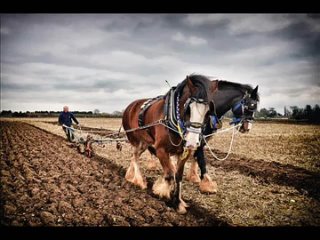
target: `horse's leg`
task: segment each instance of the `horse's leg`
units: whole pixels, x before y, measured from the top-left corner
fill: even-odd
[[[172,162],[168,153],[163,148],[159,148],[158,150],[157,148],[156,154],[159,159],[163,169],[164,173],[163,177],[158,178],[154,184],[152,189],[154,194],[159,195],[157,196],[164,197],[170,199],[171,197],[171,193],[174,189],[174,180],[175,168]]]
[[[125,176],[126,180],[136,185],[142,187],[140,188],[145,189],[147,186],[145,179],[143,178],[141,173],[137,162],[142,153],[147,149],[146,145],[142,143],[140,143],[138,147],[134,147],[134,152],[133,157],[131,161],[130,165],[127,171]]]
[[[177,186],[174,193],[173,199],[172,199],[174,204],[177,208],[177,212],[181,214],[185,214],[187,212],[186,209],[188,206],[183,200],[181,196],[182,180],[184,168],[186,161],[190,158],[191,152],[190,150],[187,155],[183,159],[180,155],[178,158],[177,169],[175,177],[176,182]]]
[[[186,177],[187,180],[194,183],[200,183],[200,178],[198,174],[198,165],[197,161],[199,161],[197,156],[201,150],[199,146],[194,155],[194,159],[192,159],[192,163],[191,164],[190,169]],[[200,167],[200,164],[199,165]]]
[[[206,165],[206,160],[205,158],[203,149],[204,147],[202,144],[197,150],[197,152],[195,153],[199,167],[200,167],[201,177],[201,181],[199,185],[199,188],[201,193],[216,193],[217,191],[217,183],[211,179],[207,172]]]
[[[150,160],[148,160],[147,167],[149,170],[156,170],[157,168],[157,160],[151,153],[150,156]]]
[[[212,180],[208,174],[209,173],[205,173],[199,185],[200,192],[203,193],[216,193],[217,191],[217,185],[216,181],[212,181]]]
[[[170,158],[174,173],[176,173],[177,167],[178,158],[175,154],[174,156],[171,156]]]

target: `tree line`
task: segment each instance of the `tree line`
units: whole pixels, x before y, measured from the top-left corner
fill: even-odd
[[[284,114],[279,113],[272,107],[268,108],[260,108],[262,109],[256,111],[254,115],[254,116],[256,120],[281,119],[288,119],[288,120],[305,122],[314,123],[320,123],[320,108],[318,104],[317,104],[312,107],[310,106],[312,105],[307,105],[303,108],[300,108],[296,106],[290,106],[289,109],[286,107],[284,107]],[[225,117],[230,118],[234,117],[230,109],[224,116]]]
[[[0,112],[0,117],[29,117],[33,118],[48,117],[58,117],[61,112],[62,111],[33,111],[35,112],[25,111],[27,112],[18,111],[5,110]],[[122,117],[122,112],[118,111],[114,111],[113,113],[101,113],[96,109],[93,111],[72,111],[72,113],[74,113],[76,117],[90,117],[94,118],[99,117],[113,118]]]
[[[284,107],[284,113],[283,115],[279,113],[273,108],[268,108],[270,109],[263,108],[256,112],[255,115],[256,118],[287,118],[289,119],[301,121],[313,123],[320,123],[320,108],[318,104],[317,104],[312,107],[311,105],[307,105],[303,108],[300,108],[296,106],[290,106],[290,108]]]
[[[286,107],[284,107],[284,114],[281,114],[276,111],[275,108],[271,107],[267,109],[263,108],[254,113],[255,119],[270,119],[285,118],[300,121],[314,123],[320,123],[320,108],[318,104],[317,104],[312,107],[311,105],[306,105],[303,109],[296,106],[290,106],[289,109]],[[10,110],[5,110],[0,112],[0,117],[58,117],[61,111],[36,111],[32,112],[28,111],[24,112],[13,112]],[[101,113],[97,108],[93,111],[72,111],[78,117],[96,117],[117,118],[121,118],[124,111],[115,111],[112,113]],[[225,114],[225,118],[226,117],[232,118],[232,112],[230,111]]]

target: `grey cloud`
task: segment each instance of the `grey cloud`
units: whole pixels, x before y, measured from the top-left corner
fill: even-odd
[[[280,31],[275,32],[274,35],[276,36],[285,38],[292,41],[296,41],[300,43],[303,47],[303,52],[299,53],[307,57],[312,57],[319,58],[320,54],[320,50],[318,46],[320,41],[320,20],[316,19],[315,21],[309,22],[304,21],[296,22],[288,26]],[[318,29],[317,31],[313,28],[317,27]]]
[[[51,88],[46,85],[32,84],[22,84],[24,83],[19,84],[13,83],[4,82],[0,84],[3,92],[16,92],[14,91],[20,92],[31,91],[35,90],[40,91],[51,90]]]
[[[28,106],[35,107],[39,101],[47,102],[47,110],[56,107],[56,103],[73,102],[80,108],[97,108],[107,112],[122,109],[136,98],[154,96],[165,93],[168,88],[163,80],[168,80],[173,85],[184,79],[185,75],[195,72],[205,74],[232,81],[260,85],[261,95],[261,107],[274,107],[282,111],[283,105],[301,98],[301,104],[307,103],[309,95],[310,104],[319,103],[319,65],[319,15],[293,14],[260,15],[208,14],[195,15],[181,14],[24,14],[17,15],[1,15],[1,59],[2,71],[1,75],[2,107],[7,108],[19,106],[18,102],[25,102],[20,105],[25,109],[12,110],[28,110]],[[284,100],[274,101],[274,94],[282,95]]]

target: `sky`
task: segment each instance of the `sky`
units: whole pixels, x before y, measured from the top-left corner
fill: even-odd
[[[174,87],[188,75],[194,73],[206,75],[213,79],[218,79],[259,86],[260,100],[259,109],[274,107],[278,112],[283,113],[283,108],[295,105],[301,107],[320,103],[320,14],[133,14],[1,14],[1,110],[26,111],[61,111],[64,105],[68,105],[71,111],[93,111],[98,108],[102,112],[123,111],[134,99],[149,98],[164,94],[170,89],[165,79]]]

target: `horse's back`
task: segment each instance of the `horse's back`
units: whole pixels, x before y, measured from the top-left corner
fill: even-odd
[[[122,121],[122,123],[124,130],[128,131],[129,130],[134,129],[139,127],[138,120],[138,116],[141,109],[142,104],[149,99],[138,99],[129,104],[125,110],[123,114]],[[139,136],[139,132],[141,131],[133,131],[131,132],[127,132],[126,134],[128,138],[128,139],[134,146],[138,145],[140,141]]]
[[[134,129],[139,128],[139,113],[142,111],[141,106],[149,99],[139,99],[134,101],[125,109],[122,120],[123,128],[127,131]],[[154,126],[143,130],[137,130],[130,132],[126,133],[129,140],[134,146],[137,146],[140,142],[144,142],[148,144],[152,144],[154,142],[155,130]],[[165,100],[161,99],[153,103],[147,110],[144,114],[144,123],[145,125],[156,122],[158,120],[163,117],[163,111],[164,101]]]
[[[128,130],[134,127],[138,127],[138,121],[134,121],[139,119],[137,119],[140,109],[142,105],[147,99],[138,99],[129,104],[125,110],[123,114],[122,123],[125,130]]]

